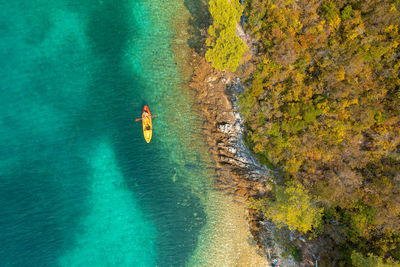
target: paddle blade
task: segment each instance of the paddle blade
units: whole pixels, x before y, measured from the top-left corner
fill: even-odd
[[[137,118],[139,119],[136,119],[136,122],[141,120],[141,118]]]

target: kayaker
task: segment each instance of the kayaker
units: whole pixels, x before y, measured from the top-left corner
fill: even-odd
[[[152,117],[149,108],[145,105],[143,109],[141,118],[140,119],[136,119],[136,121],[142,121],[143,131],[144,137],[147,143],[149,143],[151,139],[152,135]]]

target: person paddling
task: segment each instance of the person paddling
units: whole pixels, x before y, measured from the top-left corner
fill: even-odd
[[[144,111],[142,115],[144,119],[145,118],[149,116],[149,115],[147,111]],[[149,131],[151,128],[152,127],[148,124],[147,123],[145,127],[146,129],[147,130]]]
[[[147,143],[149,143],[151,139],[152,135],[152,117],[156,117],[154,116],[152,116],[149,109],[147,105],[145,105],[143,109],[142,116],[141,118],[136,119],[136,121],[138,121],[142,120],[143,130],[144,137]]]

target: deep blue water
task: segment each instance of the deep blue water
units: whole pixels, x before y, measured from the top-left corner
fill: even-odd
[[[171,46],[174,36],[166,18],[181,5],[176,1],[108,0],[71,1],[67,0],[37,1],[20,0],[0,1],[0,253],[0,266],[184,266],[195,248],[199,232],[206,222],[203,197],[211,186],[204,174],[208,160],[204,154],[197,127],[197,116],[190,111],[190,96],[184,93]],[[148,104],[152,112],[158,115],[154,120],[153,140],[149,145],[144,142],[140,124],[133,121],[140,114],[144,104]]]

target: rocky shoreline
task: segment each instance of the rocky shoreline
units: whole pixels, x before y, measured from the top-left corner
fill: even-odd
[[[205,118],[202,127],[206,134],[208,143],[214,158],[217,164],[217,185],[221,187],[228,181],[231,187],[233,181],[239,182],[236,184],[237,189],[235,193],[240,196],[245,196],[254,195],[254,192],[241,190],[249,187],[239,183],[244,178],[249,181],[261,183],[270,177],[270,170],[260,164],[243,143],[243,136],[245,129],[243,121],[237,105],[237,97],[243,90],[240,80],[231,73],[217,71],[210,66],[204,59],[197,55],[193,55],[194,59],[191,64],[197,64],[191,81],[189,85],[196,92],[196,100],[195,105],[197,109],[201,111]],[[234,177],[229,177],[226,173],[227,169],[234,174]],[[240,181],[235,180],[240,175]]]
[[[246,203],[249,197],[261,197],[268,194],[269,183],[272,182],[272,178],[271,171],[259,163],[257,159],[253,156],[243,142],[243,137],[245,129],[244,123],[237,104],[238,97],[243,91],[243,87],[239,78],[229,72],[221,72],[214,69],[211,66],[205,59],[194,52],[191,57],[191,65],[194,71],[191,81],[189,85],[195,92],[195,108],[199,110],[204,119],[202,127],[210,150],[210,153],[216,164],[216,168],[215,187],[235,196],[235,200]],[[276,256],[277,252],[274,252],[273,232],[269,232],[265,231],[264,223],[260,215],[247,208],[247,214],[250,230],[259,248],[259,252],[271,259]]]

